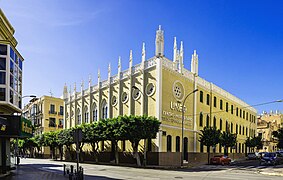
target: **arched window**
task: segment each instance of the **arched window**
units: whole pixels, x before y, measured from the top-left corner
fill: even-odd
[[[203,124],[203,115],[201,111],[199,118],[199,124],[202,128]]]
[[[171,135],[168,135],[167,138],[167,152],[171,152],[172,150],[172,139]]]
[[[209,127],[209,115],[207,115],[206,118],[206,127]]]
[[[98,120],[98,112],[97,107],[95,103],[93,103],[92,108],[92,115],[93,119],[91,120],[96,121]]]
[[[203,102],[203,91],[200,91],[200,102]]]
[[[81,121],[81,112],[79,108],[77,110],[77,118],[78,124],[79,124],[83,123]]]
[[[180,137],[178,135],[176,138],[176,152],[180,152]]]
[[[206,104],[209,105],[210,105],[210,96],[211,95],[207,94]]]
[[[84,111],[84,117],[85,121],[83,122],[88,123],[89,123],[89,113],[88,108],[89,107],[85,106]]]
[[[217,124],[216,119],[216,117],[214,117],[213,122],[213,127],[217,128],[216,127],[216,122]]]
[[[106,113],[108,113],[108,109],[107,105],[106,100],[103,100],[101,108],[102,113],[101,111],[102,117],[102,119],[107,119],[108,118],[108,114]]]

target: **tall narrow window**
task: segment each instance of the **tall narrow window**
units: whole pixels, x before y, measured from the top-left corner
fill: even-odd
[[[220,109],[223,110],[223,102],[221,98],[220,103]]]
[[[102,110],[101,108],[102,112],[102,119],[107,119],[108,117],[107,112],[108,114],[108,109],[106,101],[104,100],[102,104]]]
[[[213,127],[216,128],[216,117],[214,117],[213,123]]]
[[[227,119],[226,121],[226,132],[230,131],[229,130],[229,124]]]
[[[232,134],[233,132],[233,123],[231,121],[231,130],[230,130]]]
[[[240,124],[239,129],[239,133],[241,136],[241,129],[242,129]]]
[[[210,105],[210,96],[211,95],[207,94],[206,103],[208,105]]]
[[[220,130],[222,130],[222,119],[220,119]]]
[[[238,116],[238,110],[239,110],[237,106],[236,111],[236,116]]]
[[[233,109],[233,107],[235,106],[231,105],[231,114],[233,114],[234,107]]]
[[[77,120],[78,124],[79,124],[83,123],[81,121],[81,113],[79,108],[78,107],[77,114]]]
[[[200,102],[203,102],[203,91],[200,91]]]
[[[171,135],[168,135],[167,138],[167,152],[171,152],[172,150],[172,139]]]
[[[51,114],[55,114],[55,105],[54,104],[50,104],[50,109],[49,113]]]
[[[180,152],[180,137],[178,135],[176,138],[176,152]]]
[[[214,106],[216,109],[217,105],[217,99],[215,95],[214,97]]]
[[[238,133],[238,124],[236,124],[236,136]]]
[[[209,121],[210,117],[209,119],[209,115],[207,115],[206,118],[206,127],[209,127],[209,123],[210,125]]]
[[[85,106],[84,119],[85,117],[85,123],[89,123],[89,115],[88,108],[89,107]]]
[[[203,124],[203,115],[201,111],[199,118],[199,124],[202,128]]]
[[[91,121],[97,121],[98,119],[98,114],[96,113],[98,113],[96,104],[94,103],[92,106],[92,114],[93,120]]]
[[[245,119],[245,111],[243,111],[243,119]]]
[[[242,110],[240,108],[240,117],[242,117]]]

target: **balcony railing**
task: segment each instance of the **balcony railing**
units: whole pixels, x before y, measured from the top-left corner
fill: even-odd
[[[49,114],[57,114],[57,112],[55,111],[49,111]]]
[[[56,124],[52,124],[54,123],[50,124],[49,123],[49,127],[56,127]]]
[[[63,116],[63,112],[58,112],[58,115]]]

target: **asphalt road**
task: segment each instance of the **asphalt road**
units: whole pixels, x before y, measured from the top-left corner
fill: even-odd
[[[240,162],[230,166],[210,166],[206,165],[204,166],[186,169],[151,169],[128,167],[106,165],[80,164],[84,168],[85,176],[84,176],[86,180],[90,179],[101,180],[116,180],[120,179],[137,180],[156,180],[163,179],[161,180],[178,179],[191,179],[196,180],[200,179],[205,180],[203,179],[217,180],[221,179],[242,180],[265,180],[269,179],[276,180],[283,180],[282,176],[272,176],[266,175],[259,173],[259,169],[262,168],[266,170],[275,168],[273,167],[258,166],[258,161],[248,161],[244,162]],[[39,180],[48,179],[69,179],[63,176],[63,170],[62,166],[65,162],[54,161],[43,159],[21,159],[21,165],[18,169],[14,174],[6,179],[41,179]],[[66,163],[70,164],[77,165],[75,163]]]

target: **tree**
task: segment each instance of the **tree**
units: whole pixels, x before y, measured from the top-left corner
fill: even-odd
[[[216,127],[204,127],[204,128],[201,132],[200,136],[199,141],[200,142],[204,145],[207,146],[208,154],[208,165],[210,162],[210,148],[211,146],[215,146],[219,143],[220,139],[220,137],[221,131],[216,129]]]
[[[40,151],[42,154],[42,146],[44,146],[44,136],[41,134],[39,135],[34,136],[34,141],[36,144],[36,148],[39,155]]]
[[[245,142],[246,146],[252,148],[256,147],[258,149],[262,149],[263,147],[262,139],[261,136],[256,136],[258,137],[254,137],[250,139],[250,137],[247,138]]]
[[[60,131],[59,132],[57,136],[57,142],[59,146],[63,146],[65,145],[67,150],[70,155],[72,161],[74,159],[73,154],[71,152],[71,145],[74,143],[73,136],[74,129],[72,128],[70,129],[64,129]]]
[[[283,149],[283,128],[278,129],[277,131],[273,131],[272,134],[274,137],[278,139],[277,148],[282,149]]]
[[[139,157],[138,151],[138,147],[140,140],[145,139],[151,139],[156,138],[156,133],[158,132],[160,125],[160,121],[157,120],[157,118],[150,116],[142,115],[144,116],[134,116],[130,115],[132,116],[125,116],[121,117],[123,122],[123,124],[125,127],[124,129],[126,133],[126,139],[130,141],[131,142],[134,153],[134,157],[136,158],[138,167],[139,166],[141,166],[140,155]]]
[[[237,141],[237,135],[235,134],[233,134],[228,131],[226,132],[222,132],[220,136],[220,145],[224,147],[224,155],[227,155],[228,157],[228,149],[230,146],[230,148],[236,145]]]
[[[104,139],[103,138],[102,135],[103,131],[102,127],[96,122],[90,124],[87,124],[85,127],[85,131],[84,136],[85,142],[89,143],[91,145],[92,149],[93,156],[95,157],[95,162],[98,162],[98,158],[97,155],[99,146],[99,142]]]
[[[44,140],[44,142],[45,146],[49,146],[50,148],[52,160],[53,159],[55,158],[55,152],[56,148],[58,145],[57,140],[57,136],[58,132],[56,131],[49,131],[51,132],[47,132],[43,134],[45,142]]]

